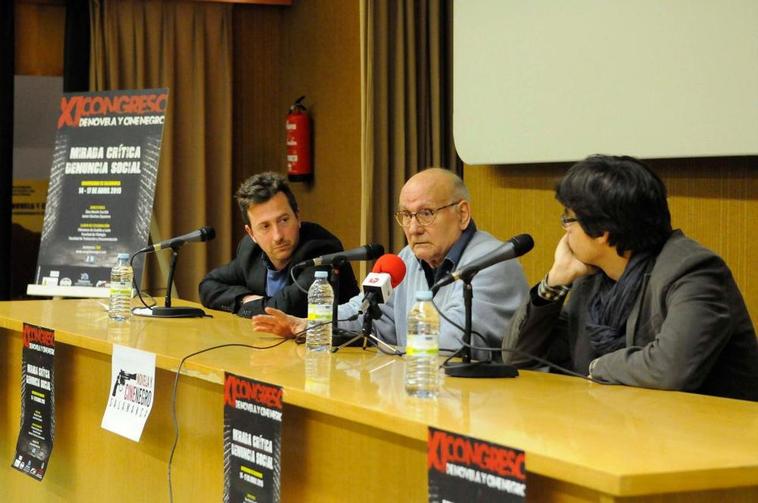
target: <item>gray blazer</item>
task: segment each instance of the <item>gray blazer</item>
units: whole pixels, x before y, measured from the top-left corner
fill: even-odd
[[[758,344],[755,331],[742,297],[729,269],[721,258],[678,231],[673,232],[659,254],[651,272],[643,278],[644,283],[626,325],[626,347],[599,357],[593,371],[593,377],[608,383],[692,392],[758,401]],[[509,332],[503,342],[503,349],[515,349],[541,357],[587,375],[590,362],[596,357],[585,329],[588,306],[600,283],[600,274],[578,279],[565,302],[535,302],[536,287],[532,289],[530,300],[516,312]],[[503,352],[504,360],[520,367],[535,366],[535,361],[523,355]]]

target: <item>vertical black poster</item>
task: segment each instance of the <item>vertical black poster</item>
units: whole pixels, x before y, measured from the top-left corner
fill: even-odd
[[[226,373],[225,378],[224,431],[224,464],[225,470],[224,503],[268,503],[280,502],[281,431],[283,404],[283,391],[280,387]]]
[[[499,502],[523,502],[526,498],[526,476],[525,455],[522,451],[430,427],[428,439],[428,470],[429,502],[440,503]]]
[[[49,186],[34,284],[50,287],[106,287],[111,269],[119,252],[132,253],[146,246],[150,228],[164,122],[168,99],[168,89],[113,91],[63,95],[61,100]],[[135,277],[139,279],[144,258],[140,256],[135,262]]]
[[[41,481],[45,475],[53,445],[55,425],[54,365],[55,343],[54,330],[24,323],[23,332],[21,397],[21,429],[18,437],[15,457],[11,466]]]

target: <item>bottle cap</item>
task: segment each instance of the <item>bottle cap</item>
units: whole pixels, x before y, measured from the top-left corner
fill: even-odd
[[[315,278],[319,279],[323,279],[328,278],[328,273],[327,271],[319,270],[314,272],[316,273],[314,274]]]
[[[118,254],[117,258],[120,260],[128,260],[130,256],[129,253],[118,253]]]
[[[416,293],[416,300],[421,301],[425,301],[432,300],[433,296],[432,292],[429,290],[418,290]]]

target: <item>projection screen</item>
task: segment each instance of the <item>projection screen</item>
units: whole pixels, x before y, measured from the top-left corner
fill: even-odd
[[[453,107],[454,137],[459,156],[468,164],[523,163],[577,160],[591,153],[626,154],[647,158],[753,155],[758,153],[758,0],[455,0],[454,5],[454,103]]]

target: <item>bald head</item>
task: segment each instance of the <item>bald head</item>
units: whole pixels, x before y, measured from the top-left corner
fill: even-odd
[[[414,215],[425,210],[432,210],[434,214],[432,221],[420,224],[417,217],[411,218],[403,228],[407,240],[416,257],[436,268],[444,260],[445,256],[467,227],[470,221],[469,194],[461,178],[448,170],[437,168],[431,168],[415,174],[407,181],[400,193],[398,211]]]
[[[432,167],[424,170],[416,174],[409,179],[404,186],[400,194],[407,189],[410,191],[415,191],[420,190],[426,192],[433,191],[435,196],[439,196],[441,199],[460,200],[470,201],[470,195],[461,178],[451,171],[443,168]]]

